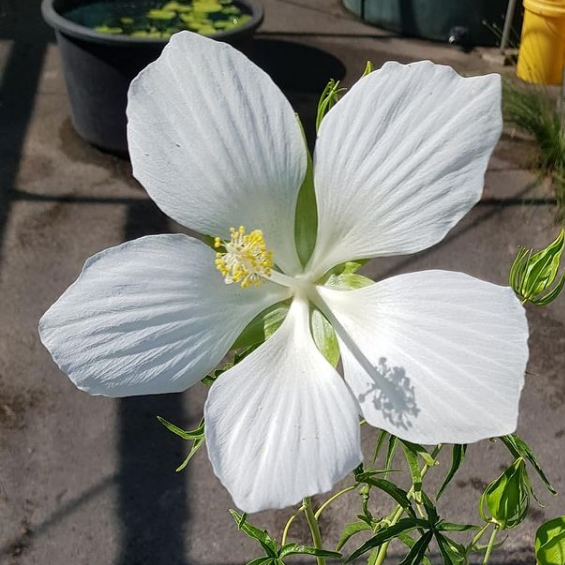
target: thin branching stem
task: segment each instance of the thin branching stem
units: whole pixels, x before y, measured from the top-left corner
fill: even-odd
[[[395,525],[401,518],[404,512],[404,508],[398,504],[390,515],[390,526]],[[373,565],[382,565],[386,557],[389,545],[389,542],[385,542],[380,548],[376,559]],[[443,446],[442,444],[438,444],[434,449],[431,455],[434,460],[440,452]],[[430,468],[431,467],[425,463],[421,470],[422,479],[424,478]],[[408,496],[412,497],[414,493],[414,486],[408,492]]]

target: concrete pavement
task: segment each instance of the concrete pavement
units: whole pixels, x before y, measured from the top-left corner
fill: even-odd
[[[72,130],[58,51],[49,30],[40,23],[38,2],[9,0],[0,13],[0,559],[2,565],[106,564],[111,565],[227,565],[243,563],[258,555],[253,544],[237,532],[227,512],[232,500],[214,477],[203,450],[184,474],[174,474],[174,468],[184,457],[185,445],[160,427],[153,417],[158,414],[184,427],[197,424],[206,392],[200,385],[182,395],[117,400],[91,397],[79,391],[60,373],[38,341],[37,319],[75,278],[86,258],[100,250],[141,235],[182,230],[159,212],[131,176],[129,164],[86,145]],[[257,42],[256,59],[271,72],[307,123],[312,123],[317,98],[327,79],[335,75],[351,85],[370,58],[377,66],[388,59],[407,61],[428,58],[467,73],[495,71],[475,53],[466,54],[447,46],[403,39],[360,23],[343,11],[337,0],[265,0],[266,18]],[[459,270],[496,283],[504,283],[518,245],[542,246],[556,235],[550,191],[535,186],[535,178],[528,170],[530,147],[507,136],[500,143],[487,174],[484,201],[439,245],[415,256],[374,261],[364,271],[376,277],[430,268]],[[529,309],[531,360],[521,407],[519,433],[530,443],[559,491],[565,491],[565,301],[544,309]],[[492,480],[510,460],[501,445],[487,442],[471,447],[464,467],[440,506],[452,520],[477,521],[476,503],[484,481]],[[545,509],[536,508],[493,559],[494,564],[532,563],[533,532],[542,521],[565,512],[564,497],[552,499],[538,487]],[[346,515],[353,516],[355,500],[342,499],[327,515],[325,526],[331,546]],[[252,518],[279,536],[290,511],[264,513]],[[437,483],[447,469],[448,461],[429,478]],[[298,522],[295,532],[307,540],[305,524]],[[371,452],[371,438],[365,429],[365,453]]]

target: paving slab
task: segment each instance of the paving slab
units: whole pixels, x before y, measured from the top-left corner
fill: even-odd
[[[0,466],[0,564],[227,565],[245,563],[257,554],[253,544],[237,532],[227,512],[233,502],[214,476],[204,452],[199,454],[186,472],[177,475],[173,470],[184,457],[187,447],[156,424],[156,414],[187,427],[198,424],[207,389],[200,385],[184,394],[119,400],[88,396],[78,391],[53,363],[37,339],[38,318],[76,277],[86,258],[99,250],[142,235],[184,230],[161,214],[132,177],[129,162],[99,152],[79,139],[72,129],[57,46],[38,16],[38,2],[9,0],[0,16]],[[317,96],[332,75],[350,85],[359,76],[368,58],[379,64],[390,59],[406,61],[428,58],[470,74],[496,70],[474,53],[468,54],[447,46],[399,38],[355,20],[335,0],[266,0],[266,17],[254,56],[275,78],[311,129]],[[364,266],[365,273],[377,278],[432,268],[462,271],[504,285],[510,264],[519,245],[543,246],[555,235],[554,202],[548,185],[539,185],[529,169],[531,146],[514,138],[510,130],[501,140],[487,172],[484,200],[438,246],[414,256],[377,260]],[[532,445],[559,491],[565,491],[565,417],[565,308],[562,301],[544,310],[528,308],[531,354],[518,431]],[[485,481],[492,480],[510,460],[499,443],[484,442],[471,446],[463,469],[440,506],[454,520],[477,521],[476,502]],[[535,509],[522,527],[515,530],[491,562],[502,565],[532,564],[533,533],[541,521],[565,512],[563,498],[550,498],[534,480],[546,508]],[[353,515],[358,500],[343,498],[327,514],[322,524],[331,545],[346,517]],[[253,519],[279,535],[291,510],[260,513]],[[370,454],[374,437],[365,426],[363,440],[365,453]],[[445,462],[429,476],[436,486],[447,470]],[[294,532],[298,539],[308,540],[306,525],[298,520]],[[386,511],[380,499],[377,510]]]

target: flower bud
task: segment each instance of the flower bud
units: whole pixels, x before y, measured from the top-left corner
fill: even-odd
[[[524,459],[520,457],[499,477],[488,486],[481,497],[479,505],[481,515],[485,521],[497,524],[500,529],[513,528],[524,520],[528,510],[531,490]],[[490,514],[491,518],[486,517],[485,504]]]
[[[565,249],[565,230],[562,229],[556,240],[537,253],[533,253],[533,249],[520,248],[511,268],[509,278],[510,285],[521,298],[523,302],[529,301],[537,305],[546,305],[555,300],[565,285],[565,272],[553,288],[549,290],[556,278],[559,270],[561,258]]]

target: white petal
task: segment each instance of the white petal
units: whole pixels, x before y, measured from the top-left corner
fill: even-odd
[[[298,503],[303,497],[330,490],[334,484],[359,464],[362,457],[360,448],[358,406],[344,381],[318,351],[311,337],[308,324],[306,303],[294,301],[284,323],[268,341],[240,363],[222,375],[211,388],[205,407],[206,437],[209,456],[216,474],[231,494],[237,506],[248,513],[270,508],[280,508]]]
[[[144,237],[101,252],[88,260],[79,278],[44,315],[40,323],[41,339],[59,366],[79,388],[90,393],[117,397],[182,391],[201,379],[218,364],[241,331],[252,318],[268,306],[287,297],[287,290],[271,283],[244,290],[236,285],[226,285],[214,265],[215,253],[200,241],[179,234]]]
[[[306,149],[298,123],[290,104],[269,77],[243,55],[229,45],[187,32],[181,32],[173,36],[160,57],[140,73],[130,86],[128,108],[128,140],[134,175],[164,212],[182,224],[207,235],[227,237],[229,228],[243,225],[249,230],[262,229],[269,248],[274,251],[277,264],[290,275],[301,269],[294,244],[294,223],[297,194],[306,171]]]
[[[340,340],[346,380],[354,392],[369,423],[410,441],[428,444],[445,443],[467,443],[513,432],[516,427],[519,401],[528,355],[528,330],[525,312],[510,288],[498,286],[458,273],[429,271],[394,277],[356,291],[335,291],[320,288],[320,293],[341,326],[349,337]]]
[[[500,76],[494,75],[464,79],[448,67],[421,62],[408,65],[390,63],[359,81],[327,115],[321,126],[315,152],[315,182],[319,216],[318,241],[311,263],[318,274],[345,260],[413,253],[438,243],[480,198],[488,159],[501,133]]]

